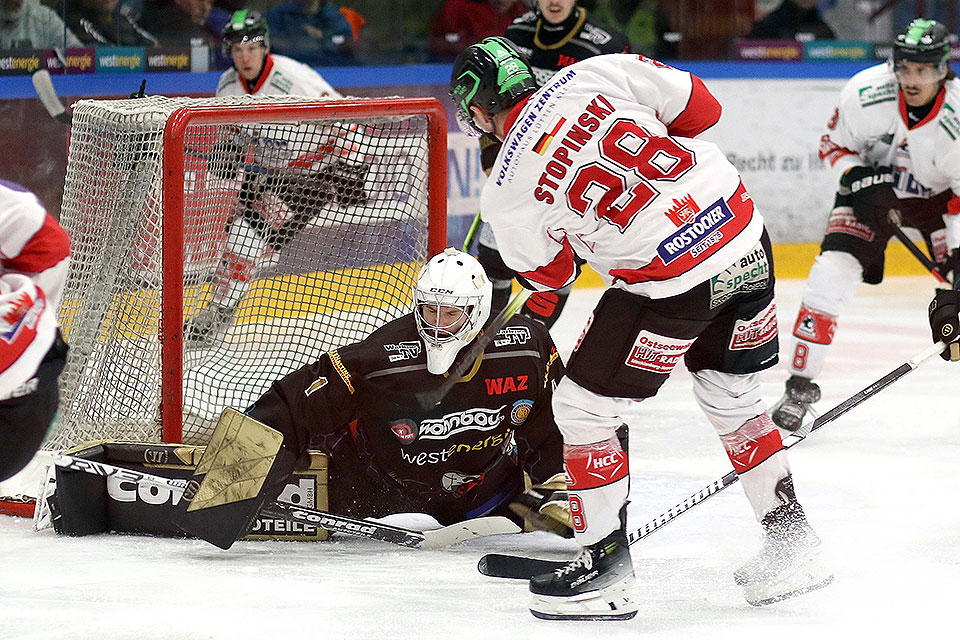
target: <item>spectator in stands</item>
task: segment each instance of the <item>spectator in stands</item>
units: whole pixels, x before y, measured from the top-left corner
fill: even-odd
[[[71,0],[62,6],[65,10],[64,18],[69,28],[73,30],[84,43],[96,45],[145,46],[156,46],[158,42],[157,38],[139,24],[137,13],[131,4],[122,3],[118,0]]]
[[[209,43],[220,43],[220,33],[233,11],[240,9],[246,3],[242,0],[142,0],[142,10],[139,23],[157,38],[161,45],[186,46],[194,39],[199,38]]]
[[[805,41],[816,39],[836,39],[835,34],[829,25],[823,20],[818,8],[818,0],[783,0],[779,7],[754,24],[753,28],[747,37],[754,39],[794,39]]]
[[[613,26],[617,26],[630,41],[632,51],[662,60],[675,57],[674,47],[664,39],[664,33],[670,31],[668,20],[658,0],[609,0],[609,2],[598,3],[596,9],[592,10],[581,0],[579,4],[585,8],[600,21]]]
[[[337,6],[327,0],[287,0],[271,8],[265,16],[270,28],[271,46],[275,53],[291,56],[306,64],[315,65],[341,64],[349,59],[353,40],[353,34],[350,24]]]
[[[512,21],[525,13],[527,8],[522,0],[446,0],[434,16],[429,39],[430,55],[440,59],[453,59],[460,51],[486,37],[503,34]]]
[[[83,45],[72,31],[66,28],[63,22],[52,9],[40,4],[38,0],[0,0],[0,49],[40,49],[45,48],[78,47]]]

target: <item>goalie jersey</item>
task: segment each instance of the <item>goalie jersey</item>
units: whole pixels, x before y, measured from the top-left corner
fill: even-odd
[[[301,454],[309,447],[323,450],[330,456],[329,503],[332,512],[355,517],[375,517],[404,512],[428,513],[444,525],[483,515],[507,515],[505,507],[524,487],[524,470],[535,484],[563,472],[562,438],[554,422],[551,404],[552,391],[563,373],[563,365],[544,325],[517,315],[502,329],[469,373],[454,385],[437,407],[423,409],[414,394],[434,390],[447,379],[427,372],[425,351],[411,313],[387,324],[362,341],[331,352],[279,380],[246,413],[284,434],[284,445]]]

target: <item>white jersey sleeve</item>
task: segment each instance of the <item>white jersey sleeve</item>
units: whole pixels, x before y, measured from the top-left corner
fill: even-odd
[[[540,290],[561,288],[575,277],[575,255],[585,259],[609,285],[654,298],[676,295],[718,274],[751,249],[761,237],[763,224],[735,169],[713,143],[669,134],[681,122],[683,130],[694,132],[719,116],[719,106],[708,91],[697,98],[690,75],[630,54],[592,57],[558,72],[547,85],[511,111],[504,143],[481,195],[482,218],[492,226],[503,261]]]
[[[53,342],[57,328],[56,307],[65,282],[68,263],[69,243],[63,230],[48,214],[33,194],[12,184],[0,182],[0,399],[6,398],[33,375]]]
[[[893,120],[897,115],[898,89],[896,79],[884,63],[864,70],[853,76],[842,88],[837,105],[827,124],[827,131],[821,136],[819,156],[826,166],[836,170],[838,176],[851,167],[870,165],[875,160],[869,156],[883,134],[896,126]]]

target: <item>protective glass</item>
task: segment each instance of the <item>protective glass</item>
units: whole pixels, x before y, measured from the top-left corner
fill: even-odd
[[[902,60],[893,63],[893,70],[899,82],[904,83],[911,83],[932,84],[943,80],[947,72],[946,65],[927,63],[919,63]]]

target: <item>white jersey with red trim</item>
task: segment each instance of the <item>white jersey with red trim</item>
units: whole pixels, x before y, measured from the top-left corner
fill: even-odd
[[[17,185],[0,180],[0,401],[8,398],[33,376],[54,340],[57,326],[56,309],[65,284],[69,250],[69,242],[63,229],[48,214],[34,195]]]
[[[268,54],[263,72],[255,85],[250,86],[233,66],[221,75],[216,91],[216,96],[242,96],[246,95],[269,96],[281,96],[285,95],[309,97],[328,97],[334,99],[343,98],[322,76],[309,66],[282,55]]]
[[[864,70],[853,76],[841,91],[838,104],[821,139],[820,156],[825,165],[841,172],[853,166],[866,165],[890,166],[894,173],[893,189],[898,198],[930,198],[951,189],[953,195],[944,218],[947,224],[949,248],[960,246],[960,179],[960,79],[946,80],[929,114],[919,122],[908,124],[908,113],[896,77],[886,62]]]
[[[482,218],[492,226],[504,262],[539,289],[553,291],[575,279],[575,254],[586,260],[609,285],[653,298],[675,296],[718,274],[756,245],[764,225],[736,170],[716,145],[693,138],[718,121],[721,107],[697,77],[642,56],[613,54],[590,58],[561,70],[540,90],[511,111],[504,143],[481,195]]]

